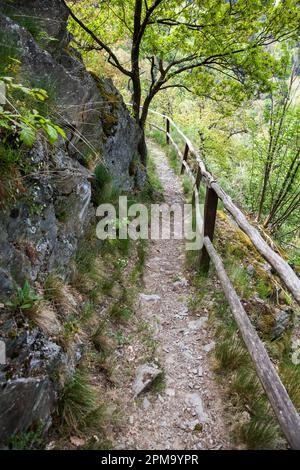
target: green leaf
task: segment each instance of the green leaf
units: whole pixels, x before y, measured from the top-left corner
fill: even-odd
[[[31,309],[33,307],[33,303],[32,302],[30,303],[26,303],[21,305],[20,307],[22,310]]]
[[[58,139],[58,134],[56,130],[52,125],[48,124],[47,123],[44,127],[46,133],[50,144],[54,144]]]
[[[39,100],[40,101],[44,101],[48,99],[49,97],[47,92],[43,89],[34,88],[30,90],[30,93],[34,98]]]
[[[1,127],[9,130],[11,129],[11,125],[9,121],[8,120],[0,119],[0,129]]]
[[[65,131],[60,127],[57,125],[53,125],[53,126],[58,133],[65,139],[66,137]]]
[[[20,140],[26,145],[30,147],[35,143],[36,139],[36,130],[28,126],[24,125],[22,125],[22,129],[19,135],[20,136]]]

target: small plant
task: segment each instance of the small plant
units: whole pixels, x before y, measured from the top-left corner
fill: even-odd
[[[95,313],[96,309],[96,305],[95,304],[92,300],[87,300],[83,305],[81,309],[80,315],[80,319],[82,322],[86,322],[91,318],[92,318]]]
[[[112,179],[112,178],[107,168],[102,164],[98,164],[96,168],[95,169],[95,178],[99,186],[102,187],[106,184],[110,183]]]
[[[192,186],[189,177],[186,175],[185,174],[182,180],[182,186],[184,194],[186,197],[190,197],[192,192]]]
[[[7,443],[9,449],[14,450],[29,450],[36,449],[41,447],[43,441],[42,434],[42,427],[40,426],[34,431],[30,431],[19,433],[13,436],[11,436]]]
[[[289,361],[291,360],[284,360],[280,366],[280,375],[290,397],[297,410],[300,411],[300,364],[294,364]]]
[[[96,166],[94,173],[95,175],[95,180],[93,184],[93,200],[94,204],[98,206],[101,203],[109,200],[113,192],[113,188],[112,179],[111,175],[106,166],[101,163]]]
[[[119,346],[123,346],[127,344],[130,344],[130,339],[129,337],[124,335],[124,333],[120,330],[115,331],[117,332],[112,332],[110,335],[112,338],[116,340]]]
[[[113,304],[109,311],[109,314],[113,320],[122,322],[126,322],[130,319],[133,314],[133,311],[127,305],[119,304],[121,303],[116,303],[114,304]]]
[[[37,302],[41,300],[40,296],[36,295],[29,284],[26,280],[22,288],[18,286],[14,295],[13,300],[6,303],[7,307],[14,311],[32,310],[34,306]]]
[[[256,288],[258,294],[261,299],[266,299],[272,296],[273,292],[273,288],[271,284],[267,284],[264,280],[260,279],[257,283]]]
[[[114,267],[118,270],[121,269],[121,270],[126,268],[128,264],[128,259],[126,258],[121,258],[117,259],[117,260],[113,262]]]
[[[66,322],[65,322],[63,326],[64,328],[60,338],[62,345],[66,348],[67,348],[71,341],[74,339],[75,335],[79,334],[81,330],[80,327],[79,321],[76,319],[71,319]]]
[[[101,292],[105,295],[109,295],[111,292],[114,285],[114,279],[103,279],[100,283],[99,287],[101,288]]]
[[[252,367],[246,366],[238,369],[233,377],[231,386],[231,390],[239,395],[243,399],[247,402],[250,401],[250,397],[256,397],[260,396],[262,392],[261,385],[258,378],[256,373]]]
[[[241,365],[247,362],[248,358],[247,353],[240,340],[236,335],[229,338],[222,338],[216,345],[215,354],[216,358],[219,363],[221,368],[224,369],[234,370]]]
[[[166,380],[164,371],[159,375],[158,375],[152,383],[151,388],[154,392],[159,393],[161,393],[166,387]]]
[[[261,449],[270,449],[274,448],[274,443],[278,435],[278,427],[273,419],[269,416],[254,416],[250,418],[250,421],[242,425],[240,431],[243,439],[246,444],[248,449],[252,450]]]
[[[105,321],[101,321],[97,326],[91,336],[91,339],[96,349],[99,351],[107,353],[112,349],[112,345],[108,338],[108,334],[107,336],[106,331],[107,322]]]
[[[59,400],[58,408],[59,416],[63,426],[66,426],[70,431],[77,432],[84,432],[95,428],[99,430],[104,413],[103,405],[100,404],[98,395],[96,391],[92,386],[88,374],[81,369],[77,369],[72,377],[65,386]]]
[[[152,201],[153,197],[153,192],[155,192],[155,195],[158,202],[163,202],[164,200],[163,192],[164,190],[158,175],[157,172],[156,167],[150,154],[150,156],[148,160],[147,171],[148,181],[150,186],[151,187],[147,188],[151,194],[150,193],[150,198]]]
[[[11,103],[13,93],[20,93],[30,97],[38,101],[45,101],[48,97],[47,93],[44,89],[26,87],[21,84],[15,83],[12,77],[0,77],[0,81],[4,82],[8,96],[7,101],[8,110],[0,106],[0,128],[2,136],[2,140],[4,143],[12,137],[17,141],[31,147],[35,142],[39,131],[43,132],[50,144],[54,144],[58,140],[59,136],[66,137],[65,132],[57,125],[34,109],[30,110],[22,107],[18,110],[18,102],[13,105]]]
[[[233,283],[236,288],[242,297],[247,298],[249,298],[251,294],[251,288],[250,277],[246,270],[242,267],[241,266],[237,266],[233,267],[231,265],[230,273]]]
[[[147,257],[148,245],[146,240],[140,240],[140,241],[137,247],[137,252],[138,258],[137,267],[141,273],[145,265],[146,259]]]
[[[181,167],[180,163],[176,150],[172,147],[167,147],[166,151],[168,159],[169,159],[170,166],[173,170],[175,174],[179,174],[180,172]]]

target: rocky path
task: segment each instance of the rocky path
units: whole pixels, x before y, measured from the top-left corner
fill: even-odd
[[[144,275],[145,291],[140,297],[140,315],[143,321],[151,325],[158,345],[157,352],[157,360],[165,375],[165,388],[156,393],[150,391],[133,400],[129,400],[125,412],[129,422],[124,435],[117,438],[117,447],[127,449],[212,449],[229,448],[228,433],[222,415],[222,393],[213,377],[211,355],[214,345],[208,322],[207,314],[199,309],[197,315],[189,312],[188,303],[191,293],[191,289],[184,275],[185,250],[184,241],[172,240],[152,241]],[[157,145],[150,141],[149,149],[156,166],[158,174],[164,189],[166,203],[183,203],[183,196],[180,181],[170,168],[165,155]]]

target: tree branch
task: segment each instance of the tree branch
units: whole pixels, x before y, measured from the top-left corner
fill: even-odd
[[[103,49],[107,52],[109,56],[109,63],[119,69],[122,73],[130,77],[132,76],[132,73],[121,65],[117,57],[114,53],[109,46],[99,39],[92,30],[85,25],[73,12],[68,6],[65,1],[66,0],[61,0],[63,4],[64,4],[73,20],[86,32],[90,35],[93,40]],[[110,61],[113,60],[113,62]]]

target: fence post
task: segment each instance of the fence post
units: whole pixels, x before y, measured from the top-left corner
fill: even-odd
[[[195,185],[199,192],[199,190],[202,177],[202,175],[201,170],[199,165],[198,168],[196,178]],[[193,191],[192,200],[192,205],[196,204],[195,203],[195,191]]]
[[[212,243],[214,235],[216,218],[218,201],[218,197],[215,191],[211,188],[207,187],[206,191],[206,195],[204,211],[204,237],[208,237]],[[202,272],[207,273],[209,269],[210,261],[210,257],[204,245],[200,255],[200,269]]]
[[[187,143],[186,143],[183,156],[183,161],[187,161],[189,151],[189,147]],[[184,172],[185,167],[183,163],[181,169],[181,174],[185,173]]]
[[[167,116],[166,117],[166,142],[168,146],[170,142],[169,136],[170,130],[170,122]]]

